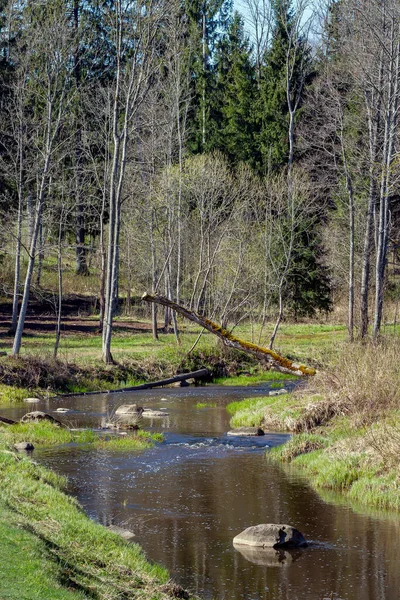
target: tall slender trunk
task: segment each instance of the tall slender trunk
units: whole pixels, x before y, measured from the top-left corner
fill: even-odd
[[[354,281],[355,275],[354,271],[355,265],[355,218],[354,199],[352,183],[348,172],[346,175],[346,183],[349,199],[349,275],[348,308],[348,327],[349,339],[352,343],[354,339]]]
[[[380,55],[379,76],[379,83],[377,92],[377,96],[372,96],[374,100],[371,106],[371,101],[369,95],[365,93],[365,102],[367,111],[369,138],[369,192],[366,219],[362,260],[360,311],[360,338],[363,339],[367,336],[369,321],[369,300],[371,269],[371,262],[372,240],[375,210],[377,202],[376,162],[378,154],[378,141],[381,124],[382,80],[383,82],[383,52],[382,50]]]
[[[50,164],[50,150],[47,154],[40,185],[39,194],[36,203],[34,224],[30,244],[29,257],[20,312],[19,316],[13,344],[12,353],[16,357],[19,353],[22,340],[22,336],[28,304],[34,268],[38,235],[40,226],[44,200],[47,176]]]
[[[283,285],[279,285],[279,310],[277,318],[274,327],[274,329],[270,338],[268,346],[269,349],[272,350],[279,327],[283,317]]]
[[[390,223],[390,197],[391,171],[395,148],[395,142],[397,131],[399,91],[400,43],[398,39],[398,26],[393,19],[391,32],[392,50],[389,72],[389,81],[388,104],[386,109],[383,164],[381,184],[378,243],[376,263],[375,313],[373,327],[373,340],[377,339],[380,333],[383,312],[384,290]]]
[[[150,236],[151,257],[152,261],[152,287],[153,293],[157,293],[157,261],[155,241],[154,231],[155,229],[155,222],[154,207],[151,211]],[[157,314],[157,306],[154,302],[151,309],[152,313],[152,334],[154,339],[158,339]]]
[[[100,278],[99,301],[100,306],[99,317],[99,327],[101,331],[103,330],[105,310],[105,291],[106,269],[106,259],[105,236],[105,212],[106,194],[104,189],[103,191],[102,206],[100,216],[100,237],[99,244],[100,248],[101,268]]]
[[[62,240],[63,212],[64,212],[62,207],[59,225],[58,239],[57,252],[57,261],[58,283],[58,299],[56,313],[57,311],[56,335],[53,356],[55,360],[57,357],[61,335],[61,326],[62,306],[63,284],[62,257],[62,250],[61,246]]]
[[[42,213],[40,216],[39,230],[38,241],[38,246],[39,250],[38,255],[38,262],[36,279],[36,283],[37,287],[40,287],[41,283],[41,279],[43,262],[44,255],[43,248],[43,228]]]
[[[22,126],[19,133],[20,137],[19,144],[19,162],[18,185],[18,207],[17,222],[16,243],[15,266],[14,281],[12,314],[11,327],[9,333],[14,335],[17,327],[18,317],[19,293],[20,281],[21,259],[22,228],[23,206],[23,154],[22,131]]]

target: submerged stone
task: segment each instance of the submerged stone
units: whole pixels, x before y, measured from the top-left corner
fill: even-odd
[[[239,427],[241,428],[234,429],[227,432],[228,437],[229,436],[260,436],[265,435],[264,431],[260,428],[256,427]]]
[[[258,525],[249,527],[236,536],[233,541],[233,545],[242,545],[261,548],[295,548],[308,546],[302,533],[292,526],[285,524],[260,524]]]
[[[115,533],[121,537],[126,540],[130,540],[134,538],[135,534],[129,530],[123,528],[115,525],[111,525],[106,528],[108,529],[114,533]]]
[[[283,394],[287,394],[289,392],[284,388],[282,388],[282,389],[270,391],[269,394],[269,396],[278,396]]]
[[[169,414],[166,410],[162,410],[144,409],[142,416],[145,418],[160,418],[164,417],[169,416]]]
[[[29,403],[39,403],[41,399],[33,397],[30,397],[25,399],[24,398],[24,402]]]

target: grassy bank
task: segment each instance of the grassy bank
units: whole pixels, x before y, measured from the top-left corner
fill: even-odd
[[[400,470],[398,458],[400,451],[400,371],[398,367],[398,347],[394,340],[389,340],[379,346],[364,346],[350,345],[329,369],[317,376],[305,389],[287,395],[246,400],[230,404],[227,409],[232,413],[231,425],[236,427],[242,425],[261,426],[267,430],[285,430],[293,432],[293,438],[288,443],[269,452],[267,459],[287,463],[304,473],[315,488],[339,491],[347,495],[351,500],[379,508],[400,510]]]
[[[0,559],[0,596],[4,598],[32,600],[36,598],[43,600],[78,598],[94,598],[111,600],[125,598],[164,600],[174,597],[186,597],[181,590],[181,596],[176,595],[178,588],[170,584],[167,572],[160,566],[149,564],[138,545],[125,542],[120,537],[88,519],[75,501],[64,492],[65,481],[54,474],[29,460],[1,450],[0,455],[0,464],[2,475],[0,479],[0,526],[10,554],[2,552]],[[18,574],[15,570],[15,562],[9,559],[18,554]]]
[[[29,395],[41,395],[56,392],[77,392],[114,389],[171,376],[179,372],[195,370],[206,366],[217,383],[229,381],[233,385],[245,385],[261,381],[269,381],[271,376],[277,380],[280,375],[263,372],[256,360],[243,353],[222,346],[214,335],[204,331],[194,351],[190,351],[201,330],[193,324],[181,322],[181,346],[177,345],[174,335],[161,333],[158,340],[153,339],[147,322],[116,319],[111,352],[117,364],[105,367],[101,359],[101,334],[97,331],[80,333],[69,331],[62,335],[57,362],[52,358],[54,345],[54,333],[38,330],[28,331],[23,338],[20,358],[16,360],[10,355],[0,357],[0,401],[18,401]],[[277,351],[295,361],[312,366],[318,366],[326,362],[326,356],[339,347],[346,335],[344,328],[338,325],[323,325],[315,324],[283,324],[280,331]],[[262,332],[256,327],[242,323],[234,332],[246,341],[265,344],[271,332],[269,325]],[[0,350],[10,353],[13,339],[5,331],[0,334]]]
[[[4,427],[0,431],[0,532],[3,550],[0,554],[0,597],[5,600],[48,600],[78,598],[95,598],[101,600],[128,598],[163,600],[176,597],[190,598],[186,592],[170,582],[167,572],[159,566],[150,564],[145,558],[139,546],[127,543],[118,536],[87,518],[76,501],[65,493],[66,480],[38,465],[28,458],[13,451],[13,444],[19,441],[33,441],[35,445],[47,445],[65,443],[84,443],[114,451],[145,447],[152,443],[153,437],[142,431],[135,438],[130,437],[103,439],[90,432],[72,432],[49,423],[30,423]]]
[[[57,445],[76,444],[83,444],[91,448],[97,449],[122,450],[142,450],[150,447],[156,442],[160,442],[163,438],[162,434],[149,432],[141,430],[134,431],[121,435],[119,433],[113,434],[99,434],[89,429],[75,430],[57,426],[50,422],[46,421],[37,422],[19,423],[13,425],[6,425],[0,426],[0,446],[12,451],[14,444],[21,442],[29,442],[36,446],[40,446],[49,447]]]

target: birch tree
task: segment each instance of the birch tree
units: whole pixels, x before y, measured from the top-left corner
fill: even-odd
[[[115,310],[118,284],[120,227],[121,223],[121,205],[123,201],[123,189],[130,139],[135,133],[135,117],[149,90],[159,62],[157,34],[159,30],[164,10],[163,4],[154,0],[142,3],[131,0],[117,0],[108,12],[109,26],[112,32],[115,52],[116,70],[112,86],[114,100],[112,111],[112,148],[110,160],[110,171],[108,195],[109,224],[105,294],[105,308],[102,347],[103,359],[106,364],[112,363],[111,344],[113,318]]]
[[[36,155],[36,183],[34,203],[34,219],[28,254],[28,263],[20,311],[13,344],[12,355],[19,355],[37,251],[37,245],[42,216],[48,190],[49,181],[56,153],[60,151],[58,144],[60,140],[60,129],[64,121],[66,106],[69,99],[68,93],[71,76],[69,61],[72,41],[71,34],[64,12],[64,6],[59,2],[51,2],[44,8],[42,4],[34,4],[24,11],[25,26],[19,42],[16,58],[18,68],[29,72],[28,83],[29,94],[33,105],[35,134],[34,148]],[[29,68],[25,69],[24,61],[28,61]]]

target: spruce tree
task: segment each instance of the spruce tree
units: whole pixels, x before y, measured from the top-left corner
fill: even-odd
[[[211,150],[213,146],[211,131],[211,116],[214,109],[212,102],[213,91],[215,87],[214,53],[217,43],[225,34],[231,20],[232,0],[185,0],[185,9],[189,22],[189,30],[194,50],[192,61],[193,83],[193,94],[191,122],[192,122],[192,130],[189,142],[189,148],[193,153],[206,152]]]
[[[289,114],[287,94],[287,74],[288,64],[290,64],[291,80],[291,95],[301,95],[304,88],[304,66],[310,62],[310,51],[306,40],[296,37],[296,17],[290,0],[274,0],[274,25],[271,45],[266,54],[262,71],[261,96],[258,109],[261,132],[260,137],[260,150],[263,160],[263,166],[264,172],[281,168],[287,164],[289,153],[288,131],[289,123]]]
[[[215,67],[215,90],[213,98],[213,106],[211,140],[212,145],[227,155],[233,163],[243,161],[255,166],[259,163],[259,159],[255,142],[255,123],[254,106],[257,90],[255,69],[250,56],[251,50],[248,39],[245,35],[242,17],[236,12],[225,38],[219,43],[216,54]]]

